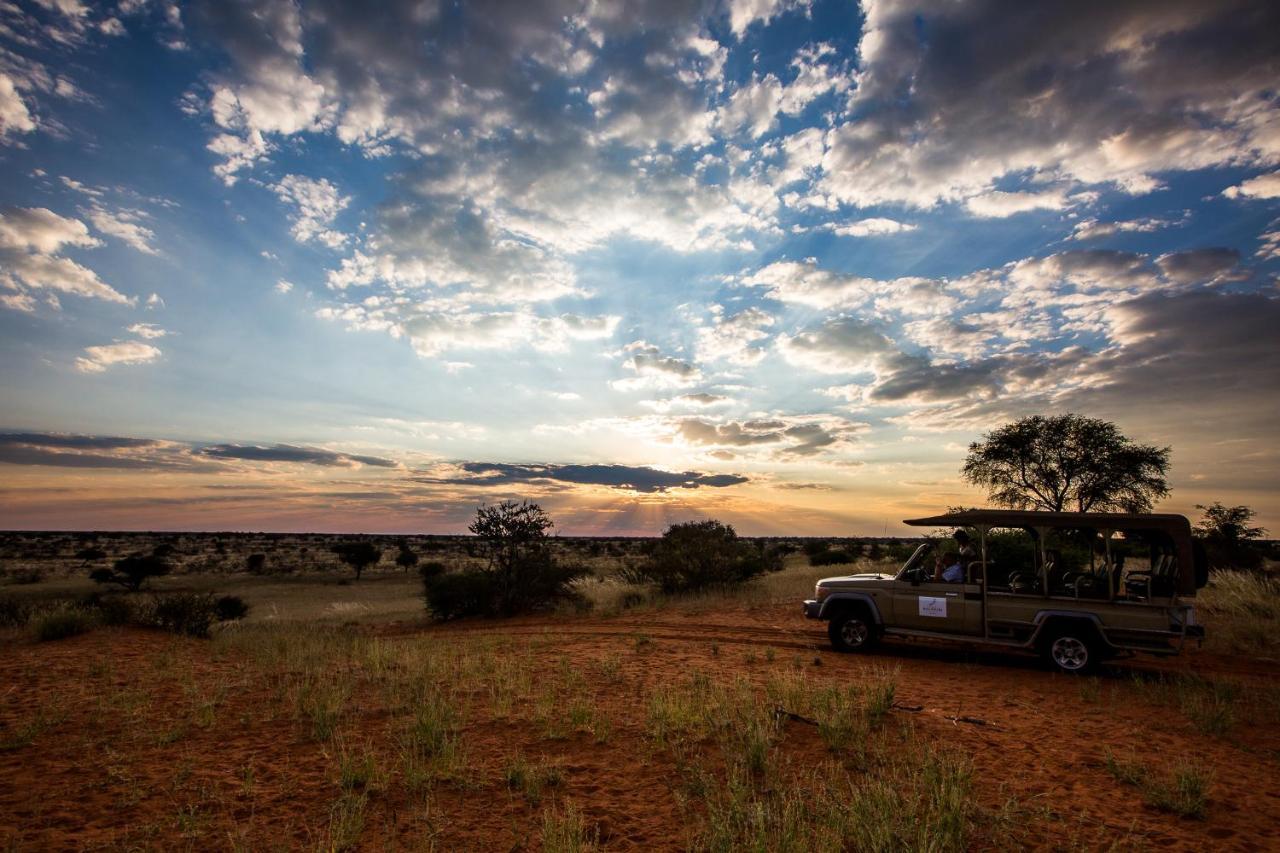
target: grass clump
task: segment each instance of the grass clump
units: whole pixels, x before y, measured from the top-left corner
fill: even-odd
[[[545,789],[561,786],[565,778],[560,767],[544,760],[532,763],[521,753],[517,753],[505,768],[504,777],[508,788],[519,793],[531,804],[536,806],[541,802]]]
[[[852,776],[833,763],[809,771],[781,776],[763,786],[742,766],[731,766],[726,778],[704,773],[706,819],[689,846],[704,851],[763,850],[796,853],[812,851],[893,851],[906,850],[961,851],[968,848],[978,813],[972,802],[971,770],[967,762],[946,754],[930,755],[919,749],[864,776]]]
[[[1166,775],[1160,775],[1135,759],[1120,760],[1108,749],[1105,754],[1104,764],[1108,772],[1119,781],[1137,788],[1147,803],[1153,807],[1185,817],[1200,819],[1204,817],[1207,806],[1207,794],[1212,775],[1190,762],[1181,762]]]
[[[1196,596],[1196,607],[1206,626],[1206,642],[1208,646],[1222,651],[1260,656],[1274,656],[1280,652],[1280,579],[1260,573],[1224,570],[1211,572],[1209,584]]]
[[[53,641],[87,633],[95,624],[93,616],[81,609],[65,605],[37,614],[33,621],[34,631],[37,641]]]
[[[543,812],[541,837],[542,848],[545,853],[584,853],[598,849],[599,841],[597,831],[587,829],[581,810],[575,805],[571,803],[564,806],[562,810],[548,809]]]
[[[367,803],[367,794],[346,792],[336,799],[330,808],[329,819],[321,849],[335,853],[359,849],[359,840],[365,826],[365,814]]]

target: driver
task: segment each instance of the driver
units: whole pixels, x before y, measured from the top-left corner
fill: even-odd
[[[949,551],[935,558],[934,582],[958,583],[964,581],[964,570],[959,554],[954,551]]]

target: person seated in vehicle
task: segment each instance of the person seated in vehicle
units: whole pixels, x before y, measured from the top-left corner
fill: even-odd
[[[964,529],[957,529],[951,536],[956,542],[958,550],[958,559],[963,565],[978,560],[978,555],[972,544],[970,535]]]
[[[938,556],[935,560],[935,569],[933,578],[934,582],[963,583],[965,572],[960,556],[957,552],[950,551]]]

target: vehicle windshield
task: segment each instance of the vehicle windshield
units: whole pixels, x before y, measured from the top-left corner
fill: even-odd
[[[933,549],[933,543],[927,542],[919,546],[903,566],[895,578],[897,580],[906,580],[913,571],[925,564],[927,558]]]

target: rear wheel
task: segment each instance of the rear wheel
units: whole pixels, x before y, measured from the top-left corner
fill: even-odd
[[[1081,674],[1093,670],[1099,662],[1101,655],[1100,646],[1096,639],[1094,631],[1090,627],[1069,625],[1054,629],[1044,643],[1042,651],[1047,663],[1056,670],[1070,674]]]
[[[860,608],[846,611],[831,619],[828,626],[828,634],[833,648],[840,652],[855,652],[864,651],[874,646],[877,639],[875,626],[864,609]]]

